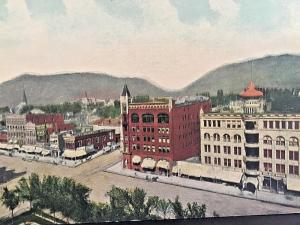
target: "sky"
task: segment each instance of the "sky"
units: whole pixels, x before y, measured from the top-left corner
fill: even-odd
[[[221,65],[253,58],[287,53],[296,54],[300,53],[300,0],[295,0],[0,0],[0,82],[6,81],[24,73],[45,74],[53,74],[63,72],[102,72],[121,77],[137,77],[146,78],[167,89],[176,89],[181,88]]]

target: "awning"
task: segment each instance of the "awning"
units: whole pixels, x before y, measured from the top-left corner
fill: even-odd
[[[167,160],[159,160],[156,166],[156,167],[161,168],[168,170],[169,170],[169,166],[170,168],[169,163]]]
[[[150,158],[145,158],[142,163],[141,166],[142,168],[153,169],[154,169],[156,162],[154,159]]]
[[[1,143],[0,144],[0,149],[8,149],[9,146],[7,144]]]
[[[35,147],[31,146],[27,146],[26,145],[22,146],[20,150],[25,152],[28,153],[34,153],[35,151]]]
[[[62,156],[68,158],[76,158],[84,156],[87,154],[85,150],[65,150]]]
[[[44,150],[40,153],[44,156],[51,154],[50,153],[50,151],[48,150]]]
[[[258,189],[258,186],[259,182],[257,178],[253,177],[247,177],[245,181],[245,183],[250,183],[254,185],[256,189],[257,187]]]
[[[39,147],[35,147],[35,148],[34,152],[38,154],[39,154],[43,151],[46,149],[44,149]]]
[[[181,174],[194,177],[200,177],[214,179],[221,180],[227,182],[236,183],[240,183],[242,175],[243,175],[241,171],[237,171],[229,170],[226,169],[221,167],[217,167],[209,165],[199,164],[201,163],[195,163],[183,161],[179,161],[178,164],[178,173]]]
[[[287,180],[287,189],[292,191],[296,191],[300,192],[300,179],[295,177],[289,177],[288,175]]]
[[[132,159],[132,162],[135,164],[139,164],[141,161],[141,157],[136,155],[134,155]]]
[[[178,166],[173,166],[172,171],[172,173],[178,173]]]

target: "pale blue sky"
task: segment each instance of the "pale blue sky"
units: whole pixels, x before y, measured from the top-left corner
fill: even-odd
[[[223,64],[254,57],[259,57],[270,54],[291,53],[298,53],[300,49],[300,1],[294,0],[150,0],[0,0],[0,73],[0,82],[26,72],[31,72],[40,74],[73,71],[95,71],[104,72],[120,76],[133,76],[146,77],[167,88],[179,88],[198,78],[206,72]]]

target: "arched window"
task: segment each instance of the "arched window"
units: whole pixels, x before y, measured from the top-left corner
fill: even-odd
[[[291,137],[289,140],[289,146],[299,146],[299,139],[295,137]]]
[[[209,133],[205,133],[204,136],[205,141],[206,140],[210,140],[210,134]]]
[[[264,136],[263,139],[263,143],[265,144],[272,145],[272,138],[269,136]]]
[[[158,123],[169,123],[169,115],[165,113],[161,113],[159,114],[158,114],[157,118],[158,116]]]
[[[241,141],[241,136],[237,134],[235,135],[234,136],[234,142],[236,143],[240,143]]]
[[[213,137],[214,141],[220,141],[220,135],[216,133],[212,135],[214,136]]]
[[[226,142],[230,142],[230,135],[228,134],[224,134],[223,137],[223,141]]]
[[[134,113],[131,115],[131,122],[134,123],[138,123],[139,122],[139,118],[138,114]]]
[[[153,114],[143,114],[142,117],[143,123],[153,123],[154,122],[154,118]]]
[[[279,145],[284,146],[285,144],[285,140],[282,136],[278,136],[276,139],[276,145]]]

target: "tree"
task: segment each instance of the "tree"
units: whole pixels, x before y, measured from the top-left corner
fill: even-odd
[[[184,209],[185,218],[205,218],[206,210],[206,205],[204,204],[200,205],[196,202],[191,202],[193,203],[187,203],[187,206],[185,210]]]
[[[171,210],[176,219],[179,219],[184,218],[184,210],[182,204],[179,200],[179,198],[177,195],[174,201],[174,202],[170,200],[169,201],[171,208]]]
[[[20,179],[17,187],[17,191],[21,201],[29,201],[30,207],[30,211],[32,208],[32,203],[36,204],[39,199],[40,187],[41,185],[39,177],[37,174],[33,173],[27,180],[23,177]]]
[[[19,204],[19,196],[17,194],[16,190],[8,190],[8,189],[6,186],[3,190],[3,193],[1,198],[3,205],[11,210],[12,222],[13,225],[14,212],[14,210]]]
[[[91,213],[91,218],[89,222],[94,223],[105,222],[109,221],[110,217],[109,216],[111,213],[111,209],[109,204],[105,203],[92,203],[90,207]]]
[[[158,207],[157,205],[158,212],[159,212],[163,215],[163,219],[166,219],[167,214],[170,212],[170,202],[165,200],[166,199],[160,199],[158,202]]]

